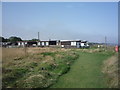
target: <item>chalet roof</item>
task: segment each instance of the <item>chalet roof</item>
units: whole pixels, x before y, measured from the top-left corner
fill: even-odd
[[[70,41],[71,42],[78,41],[82,41],[80,40],[59,40],[62,42]]]
[[[43,42],[54,41],[61,41],[59,40],[41,40],[39,41],[16,41],[19,42]]]
[[[16,41],[19,42],[37,42],[35,41]]]
[[[84,40],[58,40],[61,42],[81,42],[86,43],[88,41]],[[45,41],[16,41],[19,42],[49,42],[49,40],[44,40]],[[50,40],[51,41],[58,41],[56,40]]]

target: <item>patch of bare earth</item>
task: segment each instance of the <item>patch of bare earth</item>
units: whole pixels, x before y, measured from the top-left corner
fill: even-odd
[[[113,56],[108,59],[109,60],[104,61],[103,70],[102,72],[107,75],[106,76],[106,77],[108,81],[107,82],[109,88],[118,88],[118,78],[119,80],[118,75],[118,55],[117,54]]]

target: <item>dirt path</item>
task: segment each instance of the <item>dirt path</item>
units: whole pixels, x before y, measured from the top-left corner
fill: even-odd
[[[52,86],[52,88],[105,88],[107,87],[106,83],[106,79],[103,78],[104,76],[102,72],[101,72],[103,61],[109,57],[110,56],[98,53],[80,53],[80,56],[78,60],[76,60],[76,61],[71,67],[70,71],[66,74],[60,77],[58,81],[55,85]]]

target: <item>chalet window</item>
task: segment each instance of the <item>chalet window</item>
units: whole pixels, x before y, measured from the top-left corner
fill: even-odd
[[[46,46],[48,46],[48,42],[46,42]]]
[[[76,46],[76,42],[71,42],[71,46]]]
[[[21,45],[20,41],[19,43],[18,41],[18,45]]]
[[[44,42],[42,42],[43,47],[44,46]]]
[[[27,44],[27,42],[24,43]]]
[[[24,42],[22,42],[22,45],[24,45]]]
[[[85,44],[83,43],[81,43],[81,46],[85,46]]]
[[[38,42],[38,45],[40,45],[40,42]]]

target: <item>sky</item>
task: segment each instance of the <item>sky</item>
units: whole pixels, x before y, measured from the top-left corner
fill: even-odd
[[[22,38],[23,39],[27,40],[35,38],[37,38],[37,34],[39,31],[40,35],[40,40],[47,40],[51,39],[62,40],[87,40],[90,42],[100,42],[104,43],[105,41],[105,35],[107,38],[107,42],[110,43],[117,43],[118,37],[118,3],[116,2],[15,2],[3,2],[2,5],[2,36],[6,38],[8,38],[11,36],[17,36]]]
[[[2,9],[2,3],[0,1],[0,36],[2,36],[2,13],[1,15]]]

